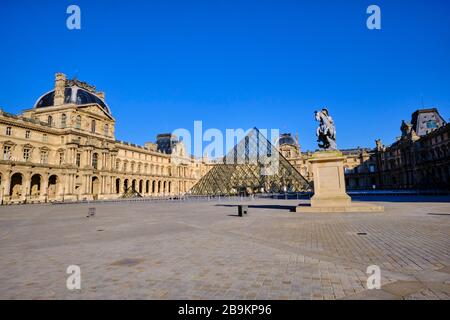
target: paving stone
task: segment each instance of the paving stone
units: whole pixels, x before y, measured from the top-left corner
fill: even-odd
[[[423,284],[424,283],[422,283],[418,281],[395,281],[397,282],[390,283],[381,287],[382,290],[384,291],[392,294],[399,297],[404,297],[410,295],[419,291],[425,288]]]
[[[448,217],[427,215],[431,210],[450,211],[450,203],[382,203],[386,208],[385,213],[310,214],[291,213],[282,206],[297,205],[298,201],[261,199],[246,203],[252,205],[252,215],[241,219],[229,216],[236,209],[218,201],[92,204],[16,206],[0,207],[0,299],[342,299],[449,299],[450,291],[448,280],[450,265],[450,222]],[[81,268],[82,288],[79,292],[66,289],[66,270],[69,265],[77,265]],[[383,290],[366,290],[367,267],[374,264],[380,266]],[[95,219],[84,219],[85,211],[95,205],[97,213]],[[357,236],[362,230],[367,236]]]
[[[390,293],[383,290],[374,289],[372,290],[366,290],[353,295],[349,295],[341,299],[344,300],[399,300],[402,298],[400,297]]]

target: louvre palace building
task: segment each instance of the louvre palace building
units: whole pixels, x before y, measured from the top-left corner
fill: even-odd
[[[0,110],[0,142],[2,153],[0,164],[0,194],[2,204],[92,200],[99,199],[113,199],[137,193],[141,196],[164,196],[185,194],[202,175],[202,161],[195,159],[186,153],[183,144],[170,134],[158,134],[156,143],[147,143],[143,146],[116,140],[114,132],[115,128],[115,120],[102,92],[97,92],[95,87],[84,82],[66,79],[64,74],[56,73],[54,89],[41,96],[32,108],[24,111],[19,115],[13,115]]]
[[[358,147],[353,149],[341,150],[345,158],[344,163],[346,186],[348,190],[412,190],[450,193],[450,124],[445,121],[437,108],[419,109],[412,113],[410,121],[404,120],[400,122],[400,134],[394,142],[389,145],[384,145],[380,139],[375,140],[375,146],[371,148],[365,147]],[[281,152],[308,181],[313,181],[312,171],[309,162],[312,152],[301,152],[298,137],[294,138],[288,133],[281,135],[279,146]]]
[[[0,204],[62,202],[133,197],[169,197],[187,194],[204,195],[228,194],[245,190],[245,194],[268,192],[287,192],[310,191],[313,179],[310,162],[313,152],[301,152],[298,136],[292,137],[290,133],[281,134],[271,152],[280,152],[280,170],[270,179],[260,176],[257,169],[250,166],[225,166],[202,158],[198,159],[187,153],[184,144],[171,134],[158,134],[155,143],[149,142],[143,146],[116,140],[115,135],[115,120],[102,92],[98,92],[94,86],[75,79],[69,81],[63,73],[56,73],[54,89],[42,95],[31,109],[24,110],[20,115],[9,114],[0,109],[0,146],[2,154],[0,161]],[[344,166],[347,189],[371,190],[378,189],[429,189],[450,191],[450,126],[439,113],[436,108],[418,110],[412,114],[411,121],[403,121],[400,128],[401,134],[393,144],[385,146],[377,139],[374,148],[360,148],[341,150],[344,156]],[[259,138],[254,141],[263,141]]]

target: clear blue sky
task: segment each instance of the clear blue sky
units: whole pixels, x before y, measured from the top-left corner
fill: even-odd
[[[194,120],[202,120],[204,128],[278,128],[283,132],[298,132],[303,150],[316,148],[314,110],[326,105],[336,120],[338,147],[374,146],[374,139],[381,138],[385,144],[392,143],[399,134],[401,119],[410,120],[411,113],[421,106],[421,95],[426,107],[437,106],[447,122],[450,116],[450,0],[382,1],[317,0],[305,1],[196,0],[126,1],[23,1],[1,0],[0,5],[0,106],[13,113],[32,107],[38,97],[52,88],[55,72],[62,72],[92,84],[106,93],[106,99],[116,119],[116,138],[141,144],[148,140],[154,141],[157,133],[170,132],[179,127],[192,129]],[[382,31],[371,31],[366,28],[366,8],[371,4],[380,5],[382,13]],[[72,32],[66,28],[66,7],[75,3],[81,7],[82,30]]]

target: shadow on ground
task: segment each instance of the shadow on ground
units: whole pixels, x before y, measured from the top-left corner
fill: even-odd
[[[249,207],[247,208],[264,209],[271,209],[286,210],[290,210],[296,206],[290,205],[245,205]],[[231,207],[238,207],[238,205],[230,204],[217,204],[214,206]]]
[[[441,195],[443,196],[435,195],[377,195],[367,195],[363,196],[359,195],[352,195],[351,197],[353,201],[357,201],[382,202],[441,202],[450,203],[450,195]]]

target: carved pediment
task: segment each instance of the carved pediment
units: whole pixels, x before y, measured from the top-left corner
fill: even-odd
[[[92,105],[81,108],[88,113],[94,114],[101,117],[101,118],[111,120],[112,118],[105,110],[97,105]]]
[[[10,140],[3,142],[3,145],[10,146],[12,147],[16,145],[16,143]]]
[[[106,114],[106,113],[103,109],[99,107],[94,105],[95,106],[91,106],[87,108],[87,111],[94,114],[102,116],[105,116]]]

